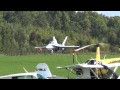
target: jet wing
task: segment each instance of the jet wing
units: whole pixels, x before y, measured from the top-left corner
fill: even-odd
[[[47,47],[45,46],[41,47],[33,47],[37,49],[43,49]]]
[[[55,47],[66,48],[76,48],[81,46],[70,45],[70,46],[58,45],[51,45]]]

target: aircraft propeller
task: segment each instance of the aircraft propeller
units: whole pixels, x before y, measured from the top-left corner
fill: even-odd
[[[86,48],[93,46],[98,46],[96,47],[100,46],[107,45],[109,44],[101,43],[97,43],[95,44],[87,45],[74,50],[73,53],[74,51],[74,53]]]
[[[75,53],[83,49],[93,46],[97,46],[97,47],[105,45],[109,45],[108,44],[102,43],[95,43],[97,44],[92,44],[81,47],[77,49],[73,50],[73,63],[74,65],[74,61]]]

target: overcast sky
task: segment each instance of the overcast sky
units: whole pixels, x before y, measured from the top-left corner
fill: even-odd
[[[100,14],[102,14],[108,16],[120,16],[120,11],[96,11]]]

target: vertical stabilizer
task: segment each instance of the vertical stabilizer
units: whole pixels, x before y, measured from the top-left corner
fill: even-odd
[[[56,45],[57,43],[57,41],[54,35],[53,37],[53,41]]]
[[[97,45],[96,54],[96,61],[100,61],[100,49],[99,45]],[[97,69],[96,67],[95,71],[98,76],[98,74],[99,69]]]
[[[96,61],[100,61],[100,49],[99,45],[97,45],[96,56]]]
[[[36,66],[36,70],[37,74],[41,75],[42,77],[47,78],[52,76],[51,72],[47,64],[45,63],[40,63]]]
[[[66,36],[62,44],[63,45],[65,45],[67,38],[67,36]]]

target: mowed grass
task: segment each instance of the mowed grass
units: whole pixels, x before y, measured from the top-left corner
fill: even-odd
[[[24,72],[23,67],[25,67],[26,68],[28,72],[34,72],[35,70],[36,65],[39,63],[44,63],[48,64],[48,65],[50,69],[52,74],[54,75],[65,76],[65,73],[63,73],[67,71],[65,70],[61,70],[57,69],[57,66],[63,66],[67,65],[72,64],[72,55],[58,54],[40,54],[38,55],[19,56],[8,56],[0,55],[0,76],[3,75],[5,75],[15,73],[19,73]]]
[[[49,67],[52,74],[55,75],[65,77],[69,76],[68,75],[68,71],[64,69],[57,69],[57,66],[61,66],[72,65],[73,63],[73,55],[71,54],[40,54],[38,55],[19,56],[10,56],[0,55],[0,76],[10,74],[16,73],[20,73],[25,72],[23,69],[23,67],[27,69],[28,72],[34,72],[35,70],[36,65],[39,63],[46,63]],[[78,54],[77,59],[80,63],[86,61],[86,60],[91,58],[95,58],[95,54],[81,54],[83,55],[79,55]],[[119,54],[116,54],[112,55],[106,55],[106,58],[114,58],[119,57]],[[104,58],[104,55],[101,55],[101,58]],[[70,75],[73,77],[71,73]],[[118,72],[120,72],[119,69]]]

